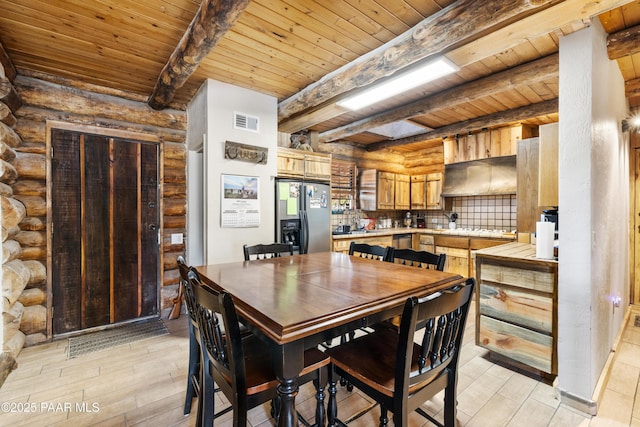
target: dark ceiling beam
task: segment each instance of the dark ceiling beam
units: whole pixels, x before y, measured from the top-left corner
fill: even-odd
[[[203,0],[198,11],[191,22],[180,42],[163,68],[158,78],[155,86],[148,100],[148,105],[157,110],[165,108],[172,100],[176,92],[187,80],[197,68],[201,62],[217,44],[218,42],[235,23],[239,17],[249,4],[251,0]]]
[[[454,134],[464,134],[485,128],[491,128],[540,116],[553,114],[558,112],[558,98],[533,104],[510,110],[499,112],[469,120],[459,122],[439,128],[429,132],[401,139],[381,141],[367,145],[367,151],[375,151],[394,147],[433,139]]]
[[[640,79],[632,79],[634,80],[629,80],[625,82],[625,94],[627,98],[636,97],[636,96],[640,96]]]
[[[558,54],[553,54],[546,57],[449,89],[406,105],[389,110],[328,131],[319,133],[318,138],[320,142],[329,142],[343,139],[366,131],[371,128],[444,109],[453,108],[462,103],[494,94],[497,90],[504,91],[544,81],[558,76],[559,58]]]
[[[558,2],[555,0],[460,0],[424,20],[407,32],[368,54],[342,67],[279,103],[278,108],[279,122],[305,110],[319,105],[343,93],[366,86],[397,71],[426,58],[479,38],[493,30],[510,23],[522,16],[532,14]]]
[[[607,52],[610,60],[614,60],[640,52],[640,24],[608,35],[607,40]]]

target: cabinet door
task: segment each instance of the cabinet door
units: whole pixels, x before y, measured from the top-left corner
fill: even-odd
[[[409,175],[395,174],[395,209],[400,210],[410,210],[410,179]]]
[[[297,153],[292,150],[279,149],[277,159],[277,173],[278,177],[303,178],[305,170],[305,163],[304,154],[301,152]]]
[[[558,130],[559,126],[558,123],[551,124],[540,126],[539,149],[539,164],[538,187],[538,206],[558,206]]]
[[[304,176],[306,179],[310,179],[329,182],[331,178],[331,155],[311,154],[306,154],[304,157]]]
[[[469,253],[468,249],[448,247],[436,246],[435,250],[437,254],[446,253],[446,259],[444,271],[450,273],[458,274],[464,277],[468,277],[469,273]]]
[[[378,172],[378,182],[377,195],[378,209],[395,209],[395,174],[387,172]]]
[[[426,198],[427,192],[426,183],[427,175],[411,175],[410,193],[410,197],[411,209],[423,210],[427,209],[427,202]]]
[[[427,175],[426,186],[426,194],[427,199],[426,201],[427,209],[431,209],[435,210],[442,209],[442,173],[433,173]]]

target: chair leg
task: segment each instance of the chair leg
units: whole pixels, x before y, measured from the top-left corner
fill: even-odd
[[[384,427],[388,425],[388,412],[386,407],[382,405],[380,405],[381,413],[379,420],[379,427]]]
[[[201,379],[201,389],[203,391],[200,397],[201,413],[198,418],[201,420],[201,424],[197,421],[197,425],[212,426],[215,418],[215,389],[213,380],[208,373],[202,372]]]
[[[316,389],[316,403],[315,422],[314,427],[325,427],[325,413],[324,402],[325,396],[324,391],[324,387],[323,383],[326,383],[326,381],[321,381],[324,380],[318,377],[313,380],[313,383]]]
[[[337,399],[336,401],[337,386],[335,378],[336,374],[331,367],[329,370],[329,385],[328,389],[329,393],[329,398],[327,407],[328,427],[335,427],[337,424]]]
[[[452,427],[456,426],[456,394],[455,379],[453,379],[453,375],[450,375],[449,379],[449,383],[445,389],[444,408],[444,426],[448,427]]]
[[[191,411],[193,398],[197,396],[198,392],[194,383],[194,378],[199,378],[199,370],[200,366],[199,359],[200,350],[199,345],[193,333],[190,333],[189,365],[187,379],[187,385],[184,408],[184,415],[188,415]]]

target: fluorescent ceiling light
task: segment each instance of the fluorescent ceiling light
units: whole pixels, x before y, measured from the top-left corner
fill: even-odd
[[[447,59],[443,57],[436,60],[431,61],[419,67],[403,73],[369,89],[338,102],[337,105],[353,110],[357,110],[401,93],[459,70],[457,66]]]

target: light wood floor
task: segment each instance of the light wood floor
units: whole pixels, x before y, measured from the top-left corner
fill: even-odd
[[[188,349],[188,337],[186,314],[177,319],[164,321],[172,334],[68,359],[66,355],[67,339],[25,349],[18,356],[18,369],[10,374],[0,391],[0,426],[194,426],[196,408],[189,417],[183,415]],[[473,336],[473,316],[470,312],[460,366],[458,402],[458,418],[460,426],[562,426],[640,426],[640,399],[637,399],[640,374],[640,327],[633,326],[634,314],[627,326],[598,415],[593,418],[559,403],[551,385],[513,369],[491,362],[485,350],[475,346]],[[370,403],[359,393],[339,389],[339,415],[345,419]],[[297,398],[297,408],[306,416],[313,419],[314,407],[312,386],[303,386]],[[250,425],[264,427],[272,424],[265,406],[250,411]],[[349,424],[358,427],[376,426],[379,411],[375,409]],[[439,396],[424,404],[425,409],[439,417],[443,400]],[[426,420],[414,413],[410,422],[411,427],[430,425]],[[231,426],[228,413],[217,422],[216,426]],[[20,412],[6,413],[7,407]]]

